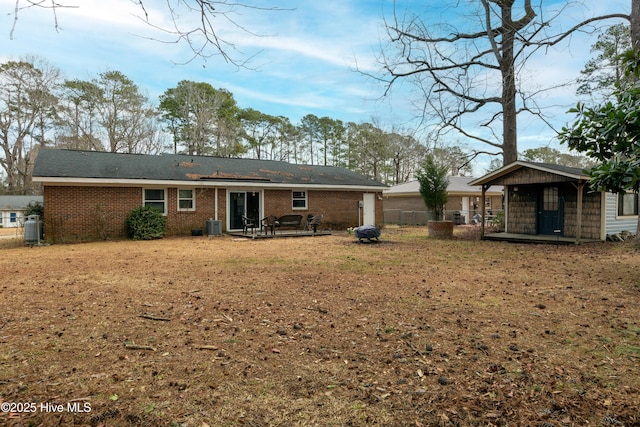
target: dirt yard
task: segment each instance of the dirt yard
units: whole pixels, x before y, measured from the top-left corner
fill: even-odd
[[[383,230],[380,243],[359,243],[349,234],[253,241],[228,237],[188,237],[139,242],[125,241],[25,248],[19,239],[0,239],[0,425],[15,426],[483,426],[640,426],[640,252],[626,243],[598,243],[579,246],[525,245],[479,241],[468,229],[449,242],[429,239],[424,229]]]

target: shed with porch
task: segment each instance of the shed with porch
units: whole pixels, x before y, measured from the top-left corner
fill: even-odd
[[[520,161],[516,161],[469,183],[469,185],[481,185],[483,199],[491,186],[500,185],[504,188],[504,233],[486,234],[483,225],[482,238],[508,240],[540,240],[559,241],[579,243],[590,240],[606,240],[607,234],[617,233],[623,230],[635,231],[637,225],[638,215],[637,211],[625,212],[618,204],[624,202],[624,196],[591,190],[589,186],[590,177],[582,169],[558,165]],[[637,198],[637,194],[630,195]]]

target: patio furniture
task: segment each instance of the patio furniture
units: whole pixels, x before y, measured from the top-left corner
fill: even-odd
[[[276,222],[275,226],[281,230],[285,228],[299,230],[302,223],[302,215],[289,214],[291,215],[284,215],[278,218]]]
[[[264,228],[264,232],[265,236],[269,230],[271,235],[275,235],[275,230],[277,223],[277,218],[275,215],[271,215],[266,217],[261,220],[261,231],[262,233]]]
[[[255,233],[255,229],[258,225],[256,220],[243,215],[242,217],[243,227],[243,234],[247,234],[248,230],[251,229],[253,235]]]
[[[323,217],[322,213],[318,215],[311,215],[307,217],[307,220],[305,224],[305,231],[309,231],[313,230],[313,234],[317,232],[317,227],[321,224]]]

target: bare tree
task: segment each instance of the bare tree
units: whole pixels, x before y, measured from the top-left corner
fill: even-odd
[[[170,27],[160,26],[154,22],[147,11],[148,0],[129,0],[139,8],[140,12],[139,18],[152,27],[166,35],[170,38],[161,42],[170,43],[186,43],[194,55],[187,62],[199,57],[205,59],[219,55],[227,62],[239,66],[245,66],[249,58],[244,58],[243,53],[238,50],[232,41],[221,35],[218,29],[224,21],[250,35],[259,36],[243,25],[238,18],[242,10],[247,9],[262,11],[280,11],[285,10],[275,7],[261,7],[235,0],[164,0],[169,17]],[[82,6],[69,5],[65,0],[15,0],[15,7],[13,13],[14,21],[9,35],[12,39],[20,15],[24,10],[32,8],[43,8],[51,10],[56,30],[59,30],[59,12],[66,8],[77,8]]]
[[[37,147],[46,143],[45,136],[54,107],[55,99],[51,92],[59,77],[59,70],[44,63],[38,64],[33,59],[22,61],[10,61],[0,65],[0,144],[2,151],[0,158],[0,165],[6,174],[7,189],[10,194],[19,194],[28,192],[30,188],[30,176],[34,158],[33,153]]]
[[[57,121],[58,133],[56,138],[58,147],[79,150],[102,151],[104,147],[98,135],[99,115],[99,107],[103,94],[101,88],[94,82],[75,80],[66,80],[58,89],[58,108]]]
[[[410,79],[421,89],[422,117],[425,122],[436,123],[434,133],[436,138],[447,132],[455,132],[473,140],[486,144],[487,151],[479,149],[477,153],[502,154],[504,164],[517,160],[517,116],[524,112],[546,119],[535,101],[536,91],[525,91],[526,84],[519,80],[519,74],[532,54],[541,49],[556,45],[577,31],[595,31],[593,24],[604,19],[617,18],[630,19],[630,15],[620,13],[590,18],[569,29],[552,33],[552,22],[572,7],[576,7],[577,2],[560,3],[557,10],[543,9],[541,0],[535,8],[530,0],[479,0],[464,3],[470,7],[464,7],[462,2],[452,2],[451,8],[461,9],[460,19],[435,25],[414,14],[400,16],[394,11],[394,21],[385,23],[390,46],[383,47],[381,61],[385,75],[383,79],[387,84],[387,93],[400,80]],[[461,31],[457,28],[463,21],[468,31]]]
[[[149,147],[144,147],[145,143],[150,141],[151,127],[148,123],[155,119],[155,111],[150,107],[147,97],[141,93],[137,85],[122,73],[118,71],[107,71],[100,74],[98,79],[93,80],[93,84],[99,88],[101,94],[98,105],[99,121],[106,134],[106,142],[107,150],[111,152],[123,152],[128,153],[147,152]]]

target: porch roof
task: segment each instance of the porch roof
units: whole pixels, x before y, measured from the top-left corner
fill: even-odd
[[[585,171],[579,168],[565,166],[552,164],[522,161],[517,161],[496,170],[484,176],[469,182],[469,185],[480,185],[485,186],[509,184],[506,181],[508,176],[519,170],[527,168],[533,170],[553,175],[557,175],[560,180],[590,181],[590,177]]]

